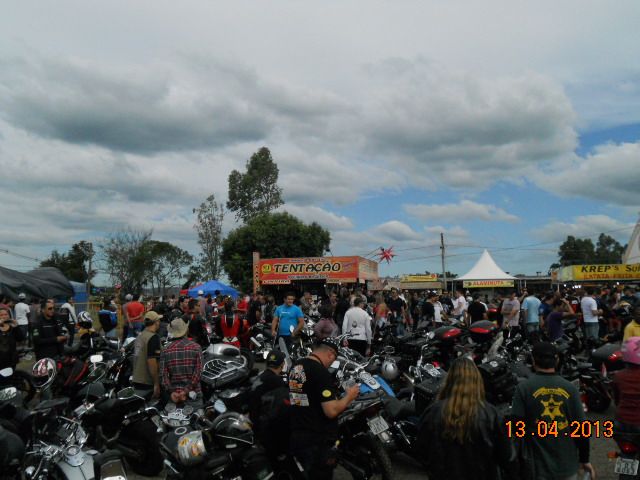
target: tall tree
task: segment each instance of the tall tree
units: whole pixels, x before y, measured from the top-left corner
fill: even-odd
[[[330,233],[315,222],[307,225],[288,213],[268,213],[251,220],[245,225],[231,231],[223,242],[222,263],[232,283],[237,286],[243,291],[250,291],[252,287],[252,252],[257,251],[265,258],[322,256],[330,245]]]
[[[104,242],[101,248],[106,270],[114,284],[120,284],[124,293],[141,292],[143,287],[148,283],[153,264],[149,252],[148,244],[152,235],[152,230],[137,230],[129,228],[112,233]]]
[[[65,254],[60,254],[57,250],[53,250],[48,258],[39,263],[41,267],[57,267],[69,280],[83,283],[95,276],[96,272],[95,270],[88,271],[88,264],[94,253],[91,242],[81,241],[72,245],[71,249]]]
[[[568,236],[564,243],[560,245],[558,253],[559,259],[560,257],[559,263],[563,266],[585,264],[592,263],[595,255],[595,249],[591,239],[580,239],[573,236]]]
[[[168,242],[162,242],[153,240],[149,240],[145,245],[146,254],[150,256],[151,260],[149,275],[150,281],[154,294],[165,294],[167,287],[174,285],[176,281],[180,281],[185,277],[185,273],[193,261],[193,256],[186,251]]]
[[[603,233],[601,233],[598,238],[595,249],[595,263],[604,264],[618,264],[622,262],[622,257],[626,248],[626,247],[622,245],[612,237]]]
[[[218,279],[222,270],[221,266],[220,257],[223,237],[222,232],[222,225],[224,217],[224,208],[222,204],[217,202],[213,193],[197,208],[193,208],[193,212],[197,215],[194,227],[198,236],[198,242],[201,248],[201,252],[199,256],[199,263],[196,269],[191,273],[196,273],[200,275],[202,280]]]
[[[247,222],[256,216],[270,212],[283,204],[281,190],[277,184],[279,172],[277,165],[274,161],[268,148],[262,147],[258,152],[254,153],[246,164],[246,173],[241,173],[234,169],[228,177],[228,195],[227,208],[235,214],[237,220]]]

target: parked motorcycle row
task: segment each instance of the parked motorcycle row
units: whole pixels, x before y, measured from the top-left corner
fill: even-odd
[[[315,318],[306,318],[306,327],[289,347],[271,337],[270,325],[253,325],[248,349],[214,341],[203,351],[202,388],[205,406],[195,409],[188,404],[159,403],[130,386],[133,363],[134,338],[121,343],[116,340],[97,337],[83,353],[68,348],[63,359],[42,359],[34,364],[31,375],[10,369],[0,371],[0,426],[18,435],[25,444],[25,453],[2,475],[38,479],[86,479],[127,478],[127,470],[145,476],[159,475],[163,470],[168,478],[258,479],[295,478],[300,473],[293,458],[275,466],[256,442],[247,416],[252,376],[257,374],[253,361],[263,362],[271,349],[279,347],[285,353],[287,366],[312,351]],[[348,347],[348,335],[339,336],[340,354],[330,369],[337,383],[343,390],[358,382],[361,395],[339,418],[339,441],[336,446],[337,462],[356,479],[395,478],[391,456],[400,451],[420,461],[420,454],[414,448],[420,416],[436,398],[452,361],[463,354],[473,358],[482,374],[488,399],[507,415],[516,385],[531,374],[531,343],[519,335],[507,340],[493,322],[485,320],[467,326],[453,325],[421,329],[397,338],[390,327],[377,330],[371,357],[366,358]],[[578,385],[586,410],[604,412],[611,403],[610,374],[623,367],[619,342],[587,347],[574,320],[566,322],[564,338],[556,342],[560,355],[559,373]],[[288,382],[286,367],[282,384]]]

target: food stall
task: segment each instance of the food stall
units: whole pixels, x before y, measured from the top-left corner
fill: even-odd
[[[308,290],[315,294],[324,294],[326,290],[334,287],[359,285],[365,288],[366,282],[378,279],[378,263],[372,260],[357,256],[306,257],[298,258],[280,258],[262,259],[256,252],[253,259],[253,277],[254,291],[261,290],[268,290],[278,296],[289,290],[293,290],[300,293],[304,290]]]

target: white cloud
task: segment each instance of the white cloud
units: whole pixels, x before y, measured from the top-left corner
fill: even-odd
[[[302,206],[287,203],[278,210],[285,211],[299,218],[306,223],[315,222],[331,231],[346,230],[352,229],[354,225],[348,217],[339,215],[316,206]]]
[[[403,208],[405,212],[414,217],[424,221],[439,220],[446,220],[452,222],[457,222],[467,220],[500,221],[511,222],[519,221],[518,217],[509,213],[504,210],[493,205],[479,203],[469,200],[462,200],[458,203],[429,205],[423,204],[404,204]]]
[[[374,232],[393,241],[419,240],[421,237],[419,233],[414,231],[411,227],[402,222],[396,220],[392,220],[379,225],[373,229]]]
[[[590,237],[595,240],[600,233],[605,233],[615,238],[623,244],[628,241],[635,223],[626,223],[602,214],[595,215],[586,215],[574,217],[572,222],[554,221],[550,222],[543,227],[532,231],[533,235],[542,240],[552,242],[556,241],[559,243],[565,240],[567,236],[573,236],[579,238],[585,238]]]
[[[469,239],[469,232],[463,228],[459,226],[455,226],[448,228],[438,225],[434,226],[429,226],[424,228],[425,232],[430,235],[439,236],[442,232],[445,236],[447,241],[465,239]]]
[[[576,196],[591,199],[597,199],[607,203],[613,203],[624,206],[640,205],[640,190],[638,186],[640,178],[640,141],[635,143],[609,144],[598,146],[593,153],[583,158],[576,156],[573,160],[552,167],[538,174],[534,178],[539,187],[561,196]]]

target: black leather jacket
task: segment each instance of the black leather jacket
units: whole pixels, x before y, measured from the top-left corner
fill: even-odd
[[[495,408],[487,403],[479,409],[475,429],[469,441],[462,445],[442,438],[443,424],[442,412],[445,401],[438,401],[425,411],[421,419],[415,446],[416,458],[422,458],[430,480],[493,480],[497,478],[518,479],[515,461],[515,451],[512,443],[508,436],[502,419]],[[500,468],[504,473],[501,478],[497,472]]]
[[[37,359],[49,357],[54,358],[63,354],[64,343],[58,342],[57,337],[64,334],[62,326],[56,317],[51,319],[47,319],[41,314],[34,324],[32,330],[32,334],[35,354]]]

